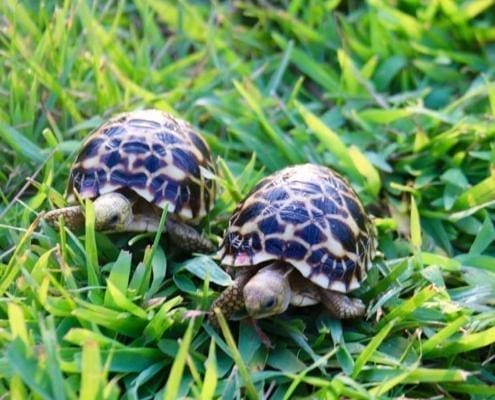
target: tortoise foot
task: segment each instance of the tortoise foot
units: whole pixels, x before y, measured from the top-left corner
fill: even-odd
[[[350,319],[360,317],[365,314],[366,308],[363,302],[359,299],[351,298],[343,294],[327,290],[321,290],[321,302],[330,312],[333,316],[339,319]]]

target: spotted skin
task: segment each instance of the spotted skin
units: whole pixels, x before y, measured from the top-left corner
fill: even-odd
[[[83,215],[79,206],[72,206],[64,209],[64,213],[63,214],[51,211],[44,215],[43,218],[47,223],[54,226],[58,224],[59,217],[63,215],[64,220],[65,224],[68,228],[73,230],[76,229],[84,224],[84,220]]]
[[[376,242],[373,225],[354,190],[339,174],[325,167],[309,164],[304,164],[283,169],[262,180],[238,206],[230,219],[228,228],[219,252],[222,265],[236,267],[248,267],[274,260],[286,261],[286,265],[295,267],[303,277],[308,279],[318,287],[341,293],[347,293],[359,287],[366,274],[375,252]]]
[[[218,321],[214,312],[216,308],[220,309],[225,318],[228,319],[235,313],[243,309],[244,305],[244,301],[242,295],[242,288],[239,284],[235,284],[223,291],[219,298],[216,299],[211,308],[212,312],[209,316],[209,321],[214,327],[218,327]]]
[[[244,308],[244,301],[242,291],[245,285],[254,274],[254,271],[249,271],[244,271],[238,275],[236,279],[231,286],[224,290],[221,294],[213,303],[211,307],[211,311],[208,318],[210,323],[215,327],[218,327],[218,321],[215,312],[216,307],[220,310],[226,319],[230,319],[231,316]]]
[[[214,173],[214,166],[211,154],[207,144],[191,125],[166,113],[156,110],[143,110],[119,115],[106,123],[87,139],[71,169],[68,187],[69,201],[74,199],[73,192],[77,191],[82,198],[94,198],[113,191],[130,189],[149,202],[161,208],[168,206],[168,211],[184,221],[196,221],[205,216],[212,207],[216,190],[215,181],[202,175],[201,168]]]

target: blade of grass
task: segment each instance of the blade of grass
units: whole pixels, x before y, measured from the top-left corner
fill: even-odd
[[[28,398],[28,393],[26,387],[23,382],[21,378],[17,375],[13,375],[10,380],[10,395],[12,400],[23,400],[27,398]]]
[[[433,383],[448,382],[460,382],[465,381],[470,374],[465,371],[457,369],[444,369],[422,368],[416,368],[409,373],[407,377],[404,381],[407,383],[422,383],[429,382]]]
[[[235,178],[231,171],[223,159],[219,158],[217,161],[218,166],[224,179],[224,186],[232,198],[236,203],[242,200],[243,196]]]
[[[414,247],[416,252],[420,250],[422,242],[421,235],[421,228],[419,214],[415,199],[413,195],[411,195],[411,201],[410,208],[411,206],[410,217],[410,222],[411,242]]]
[[[28,349],[30,345],[30,341],[28,336],[28,332],[24,315],[23,309],[15,303],[9,302],[7,310],[8,312],[9,324],[12,334],[14,338],[19,337],[23,342]]]
[[[19,255],[25,250],[25,246],[27,245],[39,223],[40,219],[40,216],[38,216],[29,227],[19,241],[12,256],[9,261],[6,268],[4,268],[1,275],[0,284],[0,295],[3,295],[12,283],[13,282],[22,266],[24,265],[26,256]]]
[[[40,368],[35,359],[27,356],[27,350],[21,340],[17,338],[10,343],[6,350],[6,356],[9,364],[13,371],[21,378],[25,385],[29,387],[31,391],[42,399],[46,400],[53,399],[53,395],[50,391],[49,380],[44,370]]]
[[[177,399],[180,385],[182,380],[187,357],[189,352],[193,334],[194,319],[191,319],[181,342],[180,343],[177,355],[172,365],[163,396],[163,400],[173,400]]]
[[[183,299],[180,295],[169,300],[160,307],[159,311],[155,314],[151,320],[143,330],[143,334],[147,342],[150,342],[157,339],[161,338],[165,331],[174,325],[175,320],[173,319],[174,313],[173,309],[181,304]]]
[[[309,129],[315,134],[320,142],[324,145],[327,150],[333,154],[338,161],[340,168],[354,179],[361,181],[362,177],[349,154],[347,146],[342,141],[337,133],[336,133],[319,118],[300,103],[296,101],[295,105],[299,113],[300,113]]]
[[[495,388],[492,384],[491,386],[482,384],[476,384],[464,383],[458,384],[452,383],[454,384],[445,384],[441,386],[445,389],[450,392],[459,393],[463,393],[467,394],[471,396],[475,395],[484,396],[480,398],[490,398],[495,396]]]
[[[381,179],[379,174],[377,170],[369,160],[356,146],[353,145],[348,148],[349,155],[353,162],[356,168],[363,178],[365,177],[367,184],[367,190],[371,193],[373,197],[377,197],[381,188]]]
[[[351,375],[354,379],[358,377],[361,371],[365,365],[378,348],[383,341],[388,335],[392,329],[398,321],[395,319],[393,319],[380,329],[380,330],[372,339],[364,349],[359,355],[355,362],[354,369]]]
[[[403,382],[407,377],[409,375],[409,371],[404,371],[396,376],[382,381],[378,386],[371,388],[369,392],[374,396],[382,396],[389,392],[392,389]]]
[[[398,306],[394,308],[380,321],[379,326],[382,327],[386,323],[394,319],[402,320],[408,316],[423,304],[434,296],[438,293],[438,289],[432,285],[431,285],[424,288],[416,293],[410,298]]]
[[[233,81],[234,86],[239,93],[245,100],[249,107],[255,114],[259,122],[268,136],[268,137],[278,149],[286,158],[291,163],[296,163],[301,162],[298,152],[292,147],[288,137],[283,137],[272,125],[268,120],[264,112],[259,103],[250,91],[250,85],[243,85],[237,81]]]
[[[495,327],[483,331],[465,335],[460,339],[449,342],[432,350],[427,354],[428,358],[435,357],[446,357],[461,353],[465,353],[470,351],[488,346],[495,343]]]
[[[112,282],[114,288],[118,289],[121,293],[126,293],[128,288],[130,272],[131,268],[131,254],[127,251],[121,251],[117,259],[113,264],[111,269],[110,274],[107,280],[107,284]],[[104,297],[104,305],[109,307],[116,306],[111,296],[109,291],[107,290]]]
[[[461,194],[458,198],[454,204],[454,209],[459,210],[476,207],[485,203],[491,202],[495,201],[495,173],[492,173],[490,176]]]
[[[120,291],[111,281],[107,281],[107,291],[112,299],[115,306],[124,311],[127,311],[135,316],[144,320],[147,319],[147,313],[141,308],[128,299],[125,294]]]
[[[215,341],[212,339],[209,347],[208,358],[206,362],[206,369],[201,394],[201,399],[206,400],[213,399],[217,385],[218,381],[218,376],[217,363]]]
[[[91,400],[101,398],[103,385],[102,378],[102,370],[100,350],[97,342],[92,340],[88,340],[83,344],[81,366],[81,377],[80,400]]]
[[[95,235],[95,216],[93,203],[89,200],[85,200],[85,247],[86,261],[87,277],[89,285],[95,287],[99,287],[100,285],[98,270],[99,270],[98,257],[98,253]]]
[[[151,247],[150,251],[146,252],[143,262],[147,270],[149,270],[152,263],[153,257],[159,244],[160,239],[163,232],[168,212],[168,207],[166,206],[163,210],[160,220],[158,229],[155,235],[153,243]]]
[[[47,320],[41,319],[39,321],[44,351],[46,359],[46,367],[53,394],[53,398],[59,400],[65,399],[65,395],[67,391],[64,384],[64,381],[61,369],[60,357],[58,353],[58,344],[55,329],[55,325],[53,317],[51,316],[46,319]]]
[[[226,321],[223,315],[220,310],[216,308],[214,311],[219,324],[223,335],[231,353],[233,359],[239,370],[239,372],[244,382],[246,389],[246,396],[252,400],[258,399],[258,394],[254,386],[249,372],[235,343],[234,339]]]
[[[94,332],[90,330],[81,328],[71,328],[63,337],[65,341],[75,344],[82,347],[87,342],[96,342],[99,347],[125,347],[125,345],[104,335],[100,333]]]
[[[304,74],[308,76],[323,87],[330,93],[339,93],[339,86],[337,74],[334,70],[324,67],[324,64],[316,61],[310,55],[296,47],[294,47],[290,54],[290,61],[300,69]],[[287,50],[289,46],[289,42],[281,35],[273,31],[271,34],[274,40],[281,49]]]
[[[422,344],[422,351],[426,354],[432,351],[439,345],[443,344],[450,337],[454,334],[459,331],[460,328],[466,324],[470,319],[466,316],[462,316],[448,324],[434,335],[424,342]]]
[[[43,150],[21,133],[12,127],[1,121],[0,122],[0,136],[6,144],[10,146],[15,152],[18,155],[30,163],[42,163],[45,159]]]
[[[321,367],[325,365],[330,358],[335,355],[338,350],[337,346],[329,352],[323,356],[315,360],[312,364],[296,375],[291,374],[287,374],[292,380],[291,384],[285,393],[283,399],[286,400],[291,399],[295,391],[302,381],[303,382],[306,378],[307,374],[313,370]],[[329,384],[333,384],[333,382],[326,382]]]

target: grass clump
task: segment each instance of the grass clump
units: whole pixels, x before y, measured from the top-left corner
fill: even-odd
[[[339,398],[495,398],[494,344],[495,340],[495,213],[494,137],[495,93],[493,61],[495,57],[495,16],[491,1],[366,1],[217,2],[121,0],[103,3],[86,1],[36,2],[7,0],[0,5],[0,291],[0,393],[11,398],[256,398],[286,399],[294,397]],[[115,112],[151,106],[178,114],[201,129],[218,158],[223,192],[203,228],[218,240],[235,205],[262,176],[292,163],[311,162],[332,166],[347,176],[377,219],[381,256],[376,260],[360,296],[370,303],[366,320],[354,322],[334,321],[317,307],[261,322],[275,347],[270,351],[262,346],[248,323],[231,324],[231,335],[213,331],[201,318],[184,319],[185,310],[206,310],[220,288],[231,280],[209,257],[177,258],[166,244],[149,235],[103,235],[93,230],[90,203],[85,234],[50,229],[35,218],[43,210],[64,205],[63,190],[74,154],[88,133]]]

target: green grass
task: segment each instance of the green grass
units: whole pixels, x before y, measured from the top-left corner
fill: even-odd
[[[38,2],[3,0],[0,11],[0,396],[13,399],[230,398],[420,398],[495,399],[495,1],[487,0],[259,1],[216,2],[139,0]],[[365,320],[352,322],[335,321],[316,306],[260,323],[276,347],[264,349],[249,324],[234,322],[216,332],[202,318],[184,319],[186,310],[205,310],[230,279],[209,257],[180,258],[152,235],[103,235],[94,231],[90,217],[83,233],[52,229],[34,219],[41,211],[64,205],[63,194],[69,168],[80,143],[90,131],[116,112],[154,106],[185,118],[202,131],[218,158],[222,194],[202,229],[218,242],[230,212],[260,177],[289,164],[311,162],[329,165],[346,175],[376,218],[381,252],[359,294],[370,305]]]

